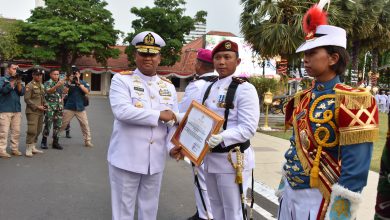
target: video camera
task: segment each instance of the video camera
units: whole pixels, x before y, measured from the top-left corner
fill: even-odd
[[[29,76],[29,74],[18,68],[17,67],[15,78],[20,79],[25,82],[26,80]]]

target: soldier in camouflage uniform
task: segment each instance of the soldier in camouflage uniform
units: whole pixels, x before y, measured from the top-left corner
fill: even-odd
[[[59,79],[59,70],[52,70],[50,74],[50,80],[44,83],[45,95],[46,102],[48,107],[45,118],[45,123],[41,145],[41,149],[47,149],[47,138],[50,132],[53,123],[53,141],[52,148],[62,150],[62,146],[58,143],[59,133],[62,124],[63,106],[62,97],[63,91],[68,89],[64,85],[64,81]]]
[[[37,153],[42,153],[44,152],[36,149],[36,145],[38,138],[39,134],[42,132],[42,128],[44,113],[46,109],[46,103],[44,95],[45,93],[44,88],[42,82],[42,77],[43,71],[38,69],[34,69],[32,74],[34,79],[29,83],[28,83],[26,87],[24,99],[26,103],[26,115],[28,127],[27,132],[26,145],[26,157],[31,157]]]

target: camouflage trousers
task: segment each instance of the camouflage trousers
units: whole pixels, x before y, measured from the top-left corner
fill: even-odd
[[[62,108],[58,109],[51,109],[49,108],[45,115],[45,121],[44,119],[45,124],[43,134],[44,137],[48,137],[52,126],[53,126],[53,139],[55,139],[59,137],[60,127],[61,129],[62,123],[63,110]]]

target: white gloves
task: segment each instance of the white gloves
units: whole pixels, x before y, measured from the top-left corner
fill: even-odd
[[[175,124],[175,120],[171,119],[173,120],[170,120],[164,124],[168,125],[166,126],[173,127]]]
[[[211,135],[211,136],[207,142],[210,148],[214,148],[215,147],[221,143],[222,143],[223,139],[222,135],[220,134],[213,134],[215,135]]]
[[[183,118],[185,114],[185,113],[174,112],[174,114],[176,118],[176,123],[179,124],[180,124],[180,123]]]

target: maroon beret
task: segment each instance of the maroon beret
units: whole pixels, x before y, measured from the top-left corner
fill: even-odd
[[[221,42],[213,49],[212,54],[212,58],[217,52],[226,51],[230,51],[239,53],[238,52],[238,47],[237,43],[234,42],[229,40],[225,40]]]

